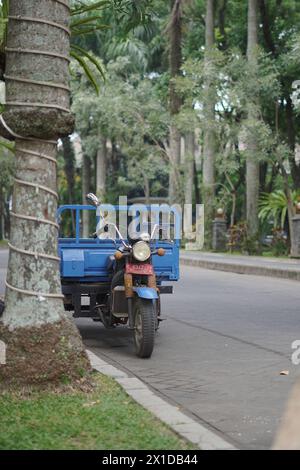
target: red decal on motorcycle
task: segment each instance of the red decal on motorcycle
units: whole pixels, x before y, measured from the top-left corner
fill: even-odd
[[[134,274],[149,275],[153,275],[154,273],[153,266],[150,264],[139,264],[127,263],[126,266],[126,273],[129,274]]]

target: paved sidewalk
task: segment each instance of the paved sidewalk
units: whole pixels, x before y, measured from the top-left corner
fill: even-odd
[[[125,391],[130,396],[138,403],[154,415],[172,429],[176,433],[202,450],[236,450],[236,448],[217,434],[207,429],[200,424],[183,413],[177,408],[164,400],[156,394],[143,382],[136,377],[129,377],[126,373],[106,362],[103,358],[98,356],[91,351],[87,350],[87,353],[91,362],[92,367],[99,372],[114,378]]]
[[[300,259],[286,259],[250,256],[236,255],[195,251],[186,251],[182,250],[180,256],[181,263],[185,265],[202,267],[203,268],[215,270],[233,272],[243,274],[259,275],[296,280],[300,281]]]

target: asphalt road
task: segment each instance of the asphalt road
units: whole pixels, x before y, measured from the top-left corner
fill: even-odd
[[[131,334],[125,327],[107,331],[99,324],[86,319],[77,322],[87,347],[110,362],[139,377],[166,398],[240,448],[254,448],[263,449],[271,446],[288,394],[296,378],[300,376],[300,366],[293,366],[291,362],[291,343],[300,337],[300,282],[214,271],[193,267],[182,267],[182,280],[175,285],[175,293],[162,298],[163,314],[167,319],[162,325],[157,336],[155,350],[151,359],[143,360],[134,356]],[[6,261],[4,253],[0,251],[0,293],[3,286],[3,270]],[[290,375],[280,375],[281,370],[288,370]]]

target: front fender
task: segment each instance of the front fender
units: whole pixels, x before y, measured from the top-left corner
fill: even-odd
[[[138,297],[151,300],[158,299],[158,294],[156,290],[157,289],[146,287],[134,287],[134,290]]]

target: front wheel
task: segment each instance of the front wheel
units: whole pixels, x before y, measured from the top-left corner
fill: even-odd
[[[134,315],[134,339],[136,351],[137,356],[143,358],[149,358],[153,351],[156,326],[156,312],[155,303],[151,300],[136,298],[134,302],[134,307],[133,311]]]

